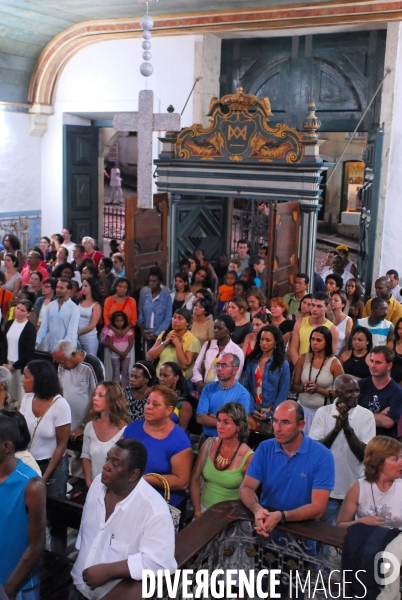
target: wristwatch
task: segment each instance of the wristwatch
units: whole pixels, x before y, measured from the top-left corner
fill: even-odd
[[[160,345],[163,346],[165,345],[165,341],[162,341]]]
[[[285,524],[286,522],[286,518],[285,513],[284,511],[280,511],[282,516],[281,520],[278,522],[281,524]]]
[[[353,435],[355,433],[353,428],[350,427],[346,430],[344,430],[345,435],[348,436]]]

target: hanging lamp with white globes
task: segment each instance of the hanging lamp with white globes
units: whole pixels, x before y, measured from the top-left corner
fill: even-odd
[[[140,73],[145,77],[149,77],[153,72],[153,65],[149,62],[152,58],[152,54],[150,51],[152,46],[151,41],[152,35],[151,31],[154,26],[154,21],[152,17],[148,14],[148,2],[146,3],[147,9],[147,14],[142,17],[140,21],[140,26],[143,31],[142,35],[143,39],[142,46],[143,50],[142,57],[146,62],[143,62],[140,66]]]

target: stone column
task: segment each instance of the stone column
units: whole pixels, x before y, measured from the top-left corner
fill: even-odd
[[[309,292],[314,292],[314,287],[315,256],[317,233],[317,223],[318,213],[321,205],[309,203],[301,203],[301,223],[300,240],[299,263],[299,272],[307,274],[310,280],[309,288]]]
[[[207,34],[200,37],[200,41],[195,42],[194,73],[195,78],[199,77],[200,79],[197,83],[194,90],[193,107],[193,123],[201,123],[205,128],[209,123],[209,118],[206,117],[212,97],[220,97],[221,46],[221,39],[213,35]]]

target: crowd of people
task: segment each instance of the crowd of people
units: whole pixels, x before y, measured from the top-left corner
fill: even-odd
[[[121,577],[141,578],[142,568],[175,570],[172,518],[163,497],[169,489],[170,505],[177,510],[183,527],[191,497],[194,520],[219,501],[241,499],[254,515],[256,532],[265,538],[279,523],[316,519],[348,529],[357,523],[402,528],[402,504],[399,497],[402,470],[402,348],[402,298],[398,272],[391,270],[375,282],[375,296],[364,303],[356,268],[345,245],[330,253],[321,277],[316,274],[312,293],[307,274],[297,273],[291,294],[266,298],[265,245],[257,256],[249,256],[248,241],[239,239],[235,257],[220,256],[214,269],[200,249],[181,260],[172,282],[165,281],[160,267],[151,267],[147,283],[134,298],[125,271],[124,246],[104,257],[90,236],[75,244],[67,227],[59,234],[44,238],[24,256],[17,236],[5,235],[0,256],[1,331],[0,404],[0,499],[6,498],[9,509],[0,516],[0,540],[18,536],[16,548],[0,566],[0,581],[7,598],[39,599],[37,560],[45,542],[45,493],[65,499],[69,476],[83,477],[88,491],[81,528],[79,554],[73,570],[73,598],[101,598]],[[48,543],[54,552],[65,552],[65,540],[49,531]],[[67,449],[70,440],[82,440],[82,451]],[[152,542],[156,534],[161,541],[159,548]]]

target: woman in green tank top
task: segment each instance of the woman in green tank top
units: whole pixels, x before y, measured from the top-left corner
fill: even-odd
[[[191,499],[194,507],[194,518],[200,516],[205,510],[213,505],[226,500],[239,500],[239,489],[251,460],[253,452],[245,442],[248,437],[248,417],[242,404],[235,402],[231,402],[222,406],[217,412],[217,438],[208,438],[200,450],[197,461],[192,474],[190,486]]]

